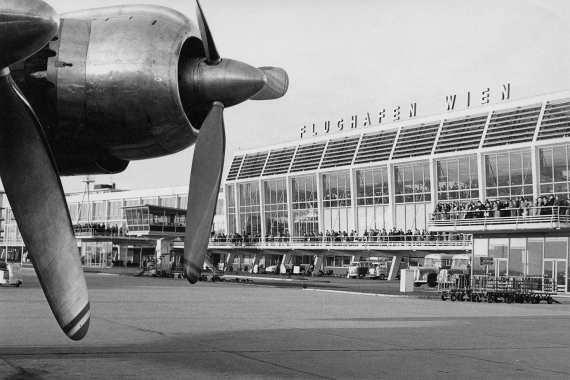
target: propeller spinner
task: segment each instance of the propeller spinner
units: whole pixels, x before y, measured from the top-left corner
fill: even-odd
[[[264,67],[258,69],[235,60],[220,58],[199,2],[197,1],[197,17],[206,57],[188,67],[182,75],[181,90],[189,91],[185,98],[193,99],[203,107],[210,109],[201,127],[196,143],[190,180],[187,213],[187,222],[185,235],[184,262],[186,275],[189,282],[194,284],[199,279],[205,258],[222,175],[225,150],[225,134],[223,116],[223,109],[240,103],[249,99],[260,100],[276,99],[284,95],[288,87],[288,78],[286,72],[280,68]]]

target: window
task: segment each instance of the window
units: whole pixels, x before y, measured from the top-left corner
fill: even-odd
[[[418,229],[418,230],[425,229],[427,225],[427,208],[430,207],[431,195],[431,188],[429,168],[429,161],[405,164],[401,164],[394,166],[395,212],[395,227],[404,231]]]
[[[287,182],[285,178],[272,180],[264,181],[265,211],[264,215],[266,228],[266,234],[273,236],[280,236],[289,233],[287,203]]]
[[[105,206],[106,206],[105,202],[94,202],[93,205],[93,219],[96,220],[105,220],[106,218],[105,211],[106,213]]]
[[[248,235],[251,236],[260,236],[261,234],[260,196],[258,182],[251,182],[249,183],[245,183],[239,184],[239,198],[240,196],[239,213],[240,221],[242,232],[242,236]]]
[[[543,148],[539,148],[539,166],[540,188],[540,194],[543,195],[551,194],[562,195],[565,197],[569,197],[569,186],[570,182],[569,175],[570,157],[569,153],[570,145],[561,145],[563,146],[558,146]]]
[[[292,236],[302,236],[318,234],[318,212],[317,179],[315,175],[310,176],[292,177],[292,192],[291,196],[293,212],[293,223]]]
[[[518,151],[504,152],[489,154],[485,154],[485,164],[486,198],[496,198],[494,199],[526,196],[532,197],[532,175],[530,150],[520,150]]]
[[[322,196],[323,204],[323,230],[346,232],[349,233],[354,224],[353,215],[351,211],[351,206],[350,175],[348,171],[323,174],[322,179],[323,192]]]
[[[437,160],[437,193],[439,201],[447,201],[479,199],[477,164],[477,160],[476,156]]]
[[[226,191],[226,197],[228,209],[228,224],[227,228],[229,233],[237,233],[237,225],[236,227],[237,222],[235,192],[235,185],[228,185]]]
[[[356,170],[357,192],[357,231],[360,232],[371,229],[380,229],[385,227],[385,223],[387,216],[389,199],[388,184],[388,174],[386,166],[360,170]]]

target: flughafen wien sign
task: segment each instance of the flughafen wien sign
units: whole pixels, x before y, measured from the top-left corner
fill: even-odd
[[[362,121],[362,127],[371,126],[375,121],[378,124],[388,121],[396,122],[400,120],[405,109],[405,107],[398,106],[391,109],[382,109],[375,114],[367,113],[361,118],[357,115],[352,115],[349,124],[349,128],[352,129],[359,127],[359,121]],[[300,128],[300,138],[317,136],[319,133],[328,134],[331,130],[331,120],[322,123],[320,129],[315,123],[308,127],[304,126]],[[476,103],[482,105],[488,104],[490,100],[491,88],[486,88],[481,91],[474,94],[467,92],[466,97],[466,107],[469,107]],[[456,94],[445,96],[445,102],[446,110],[450,111],[454,110],[458,96]],[[502,84],[501,101],[510,99],[510,83]],[[417,117],[417,103],[410,103],[407,109],[409,119]],[[342,131],[345,127],[345,119],[339,119],[336,123],[336,131]]]

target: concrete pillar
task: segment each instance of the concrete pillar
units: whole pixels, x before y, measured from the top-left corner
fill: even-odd
[[[284,253],[280,268],[280,274],[285,274],[286,270],[284,265],[289,263],[289,262],[291,258],[291,252]]]
[[[318,275],[319,271],[321,270],[321,266],[323,262],[324,256],[324,252],[323,254],[319,254],[315,256],[313,267],[314,267],[312,274],[313,277]]]
[[[227,254],[225,265],[224,272],[228,272],[230,267],[231,265],[232,267],[235,256],[235,253],[233,252],[231,252]],[[236,269],[235,267],[234,270]]]
[[[401,256],[402,255],[394,255],[392,259],[392,263],[390,271],[388,278],[388,280],[392,281],[396,280],[396,276],[397,276],[400,270]]]
[[[157,240],[156,242],[156,246],[157,260],[161,258],[164,255],[168,254],[170,251],[170,246],[173,238],[172,237],[168,237],[166,238],[162,238]]]
[[[254,269],[256,265],[258,265],[260,259],[262,255],[262,253],[257,253],[253,255],[253,260],[251,264],[250,272],[253,273],[253,269]]]

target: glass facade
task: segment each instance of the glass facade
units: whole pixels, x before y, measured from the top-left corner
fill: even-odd
[[[165,207],[176,208],[176,198],[175,196],[172,196],[168,197],[160,197],[159,200],[160,206]]]
[[[348,171],[342,172],[322,174],[322,194],[323,216],[323,231],[350,232],[354,227],[353,215],[350,211],[351,207],[350,174]]]
[[[437,195],[438,201],[449,201],[479,199],[478,167],[477,162],[477,157],[475,155],[463,157],[437,160]]]
[[[265,231],[266,235],[274,236],[284,236],[289,233],[288,214],[287,182],[285,178],[280,179],[264,181],[264,185],[265,223]]]
[[[292,192],[291,196],[293,215],[293,223],[292,236],[305,236],[309,234],[319,234],[318,221],[318,209],[317,180],[315,175],[309,176],[294,177],[291,179],[292,183]]]
[[[82,242],[81,251],[81,261],[84,266],[99,267],[109,267],[112,265],[113,255],[113,246],[112,242]]]
[[[425,229],[427,226],[427,220],[428,212],[431,211],[431,193],[430,166],[428,161],[400,164],[394,166],[394,172],[395,215],[395,228],[400,229],[404,231],[418,229]]]
[[[188,198],[188,196],[182,196],[182,194],[179,198],[179,204],[178,208],[185,209],[187,208]]]
[[[228,185],[226,191],[226,198],[228,218],[227,219],[227,229],[228,233],[237,233],[237,218],[235,192],[235,185]]]
[[[559,146],[539,148],[539,167],[540,189],[540,195],[544,195],[553,194],[568,197],[569,193],[569,186],[570,180],[569,175],[570,171],[569,166],[570,166],[569,145],[561,145]]]
[[[104,202],[94,202],[93,205],[93,219],[94,221],[98,221],[105,220],[106,218],[106,203]]]
[[[261,223],[260,200],[260,195],[258,182],[251,182],[247,183],[241,183],[239,186],[239,212],[240,224],[242,232],[242,236],[261,236]]]
[[[473,264],[473,275],[487,275],[495,276],[555,278],[557,283],[558,291],[570,292],[570,284],[567,280],[570,273],[568,266],[568,254],[569,238],[565,236],[553,237],[522,237],[500,238],[478,238],[474,239],[473,251],[475,256]],[[490,257],[494,259],[492,264],[482,265],[479,259],[481,257]]]
[[[113,220],[122,219],[122,201],[120,200],[111,200],[113,201],[109,201],[109,218]]]
[[[532,198],[533,193],[532,182],[532,166],[530,149],[516,151],[493,153],[485,155],[486,197],[492,199],[508,198],[524,196]]]
[[[388,216],[389,193],[388,178],[388,170],[386,166],[382,166],[366,169],[356,170],[357,196],[357,223],[356,230],[359,231],[381,229],[387,227],[386,221],[390,219]]]

